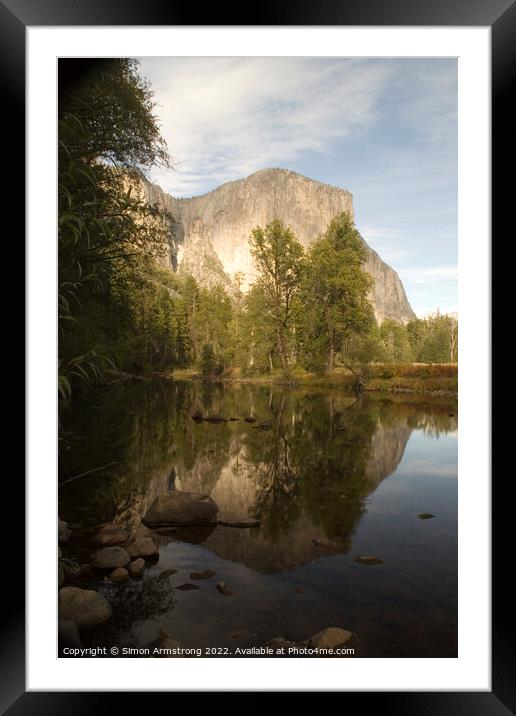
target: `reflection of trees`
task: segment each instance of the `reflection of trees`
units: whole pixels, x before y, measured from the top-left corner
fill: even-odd
[[[204,461],[203,480],[206,490],[210,491],[227,457],[230,436],[225,425],[211,426],[209,431],[198,430],[190,417],[195,405],[200,401],[205,413],[212,412],[225,401],[222,387],[216,384],[200,385],[166,381],[141,382],[136,381],[94,390],[75,402],[73,408],[62,417],[70,450],[63,450],[59,460],[60,476],[61,480],[110,462],[115,464],[84,478],[64,485],[60,491],[60,499],[71,518],[81,522],[98,522],[112,519],[119,515],[122,521],[128,521],[132,511],[136,520],[137,514],[147,503],[146,495],[152,482],[162,491],[168,487],[170,471],[180,465],[185,470],[192,470]]]
[[[353,532],[363,513],[366,498],[383,478],[396,469],[413,428],[435,436],[457,428],[456,410],[448,405],[407,404],[401,401],[346,397],[341,391],[303,391],[247,384],[179,383],[160,381],[129,383],[92,392],[64,419],[73,449],[59,457],[61,479],[113,461],[115,465],[63,486],[59,492],[63,518],[73,522],[96,523],[113,519],[135,528],[155,495],[172,488],[213,492],[221,512],[233,518],[251,516],[261,518],[260,530],[216,530],[205,543],[220,553],[264,569],[273,564],[277,572],[316,557],[319,553],[311,541],[317,536],[333,539],[341,550],[349,549]],[[194,410],[241,419],[220,424],[196,423],[190,418]],[[258,421],[253,425],[243,422],[242,418],[252,413]],[[259,428],[260,421],[271,423],[268,429]]]
[[[428,436],[438,437],[442,434],[446,435],[451,432],[456,432],[458,428],[457,410],[456,401],[438,402],[434,401],[426,402],[419,402],[415,400],[406,401],[387,399],[379,401],[370,401],[372,409],[376,409],[379,418],[384,425],[388,424],[397,425],[402,421],[415,430],[420,430]]]
[[[371,489],[371,485],[363,483],[372,436],[377,424],[365,411],[358,409],[346,399],[339,401],[333,396],[280,392],[270,403],[271,430],[263,433],[257,429],[247,436],[246,453],[249,460],[258,467],[257,474],[258,489],[256,494],[255,513],[262,521],[262,528],[272,538],[283,532],[288,532],[292,522],[302,513],[308,515],[313,526],[325,535],[341,539],[346,545],[354,525],[363,511],[363,498]]]
[[[299,483],[289,439],[289,422],[286,416],[286,393],[282,394],[276,404],[269,393],[269,410],[273,417],[271,430],[264,433],[258,428],[248,437],[247,448],[251,459],[255,456],[260,467],[257,476],[258,486],[254,510],[255,516],[259,517],[265,522],[264,527],[272,536],[278,532],[287,530],[290,523],[298,516],[300,507],[297,492]]]
[[[335,405],[335,401],[327,397],[313,398],[303,403],[303,417],[300,430],[296,436],[296,454],[304,509],[309,512],[314,523],[325,536],[338,540],[344,549],[349,549],[349,541],[354,528],[363,512],[363,499],[371,490],[371,485],[364,479],[372,436],[376,427],[375,421],[368,412],[361,409],[360,402],[349,406]]]

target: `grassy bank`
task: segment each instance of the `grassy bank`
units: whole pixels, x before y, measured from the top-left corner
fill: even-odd
[[[418,393],[427,393],[455,396],[458,390],[458,364],[387,363],[385,364],[373,364],[367,367],[365,391],[370,392]],[[211,379],[223,382],[241,382],[261,384],[278,384],[321,387],[336,387],[352,391],[356,380],[352,372],[344,368],[338,368],[330,372],[322,374],[295,369],[287,377],[281,370],[264,374],[244,375],[237,369],[230,369],[223,374]],[[197,369],[189,368],[162,375],[176,380],[198,380],[205,379]]]

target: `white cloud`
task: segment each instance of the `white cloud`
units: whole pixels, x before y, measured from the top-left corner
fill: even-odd
[[[357,61],[317,60],[306,58],[148,58],[141,61],[141,72],[150,79],[159,104],[157,110],[163,133],[176,164],[176,171],[159,177],[165,189],[176,195],[187,196],[229,180],[243,177],[263,167],[283,165],[307,151],[327,152],[334,141],[368,125],[375,115],[380,97],[392,70],[388,64]]]
[[[413,268],[403,268],[403,275],[407,281],[414,283],[419,283],[427,285],[445,282],[456,282],[458,279],[458,266],[422,267],[418,266]]]

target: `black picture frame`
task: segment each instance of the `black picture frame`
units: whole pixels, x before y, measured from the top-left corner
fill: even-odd
[[[273,3],[266,0],[252,7],[252,12],[218,4],[197,7],[169,0],[0,0],[0,85],[4,111],[4,162],[5,196],[9,199],[9,213],[16,212],[17,237],[10,229],[12,247],[23,255],[22,225],[25,212],[23,187],[25,182],[25,31],[28,26],[229,25],[491,26],[492,35],[492,190],[493,234],[503,238],[504,227],[510,227],[509,216],[514,200],[513,181],[509,180],[514,148],[515,113],[510,103],[516,56],[516,5],[510,0],[323,0],[317,4],[291,0]],[[512,591],[506,582],[514,573],[514,569],[504,570],[509,561],[511,544],[507,527],[512,521],[514,509],[501,487],[493,493],[493,562],[492,683],[492,692],[354,692],[346,694],[346,709],[351,708],[349,698],[362,697],[360,705],[381,708],[383,714],[483,714],[507,714],[516,709],[515,646],[511,632],[514,616]],[[17,559],[9,568],[9,586],[5,587],[0,638],[0,711],[14,715],[40,713],[61,714],[103,713],[120,707],[120,692],[25,692],[25,619],[24,569]],[[19,514],[24,500],[24,485],[18,473],[17,483],[10,485],[9,503],[18,505]],[[22,551],[19,520],[16,525],[16,547],[19,557]],[[497,435],[498,445],[507,437],[501,430]],[[132,693],[129,698],[140,701],[140,695]]]

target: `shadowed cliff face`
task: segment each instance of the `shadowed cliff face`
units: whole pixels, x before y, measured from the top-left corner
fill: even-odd
[[[244,179],[227,183],[204,195],[187,199],[174,199],[154,185],[146,185],[147,199],[166,208],[176,218],[170,239],[170,265],[176,270],[193,275],[203,286],[219,283],[230,289],[236,273],[242,273],[244,291],[256,279],[256,270],[249,246],[249,237],[252,229],[278,219],[290,226],[303,246],[307,247],[323,233],[332,219],[339,213],[345,211],[353,215],[352,195],[346,190],[318,182],[284,169],[264,169]],[[365,268],[376,281],[370,297],[378,322],[388,317],[405,322],[415,317],[409,304],[402,284],[395,271],[382,261],[376,252],[368,247],[368,256]]]
[[[67,521],[90,527],[112,520],[135,534],[155,497],[173,489],[209,493],[219,507],[219,518],[231,521],[259,518],[259,528],[241,529],[217,525],[203,531],[192,529],[191,534],[172,532],[156,537],[162,546],[177,539],[200,544],[217,555],[264,573],[283,573],[324,556],[349,552],[353,535],[366,510],[367,499],[380,483],[397,469],[414,428],[436,433],[456,429],[456,418],[450,418],[446,409],[435,415],[388,402],[357,400],[338,391],[289,390],[253,385],[196,384],[163,382],[127,384],[101,390],[91,397],[91,408],[80,405],[72,428],[77,442],[59,458],[61,481],[104,464],[106,468],[60,487],[60,516]],[[217,424],[193,421],[190,416],[196,410],[240,419]],[[252,414],[257,417],[257,424],[247,424],[242,418]],[[332,544],[322,546],[314,544],[314,539],[330,540]],[[265,430],[255,426],[265,419],[271,426]]]

